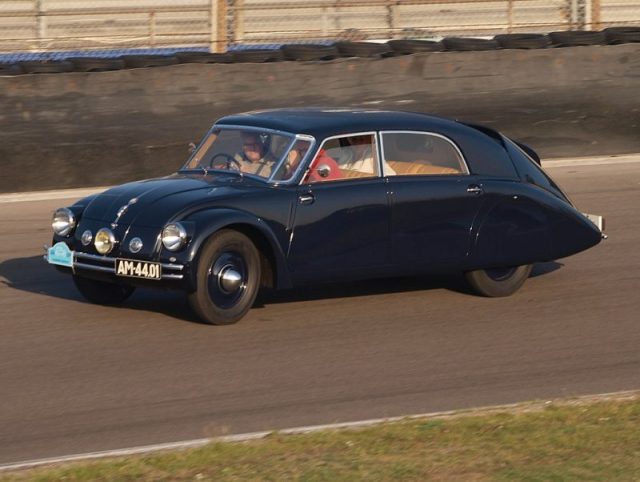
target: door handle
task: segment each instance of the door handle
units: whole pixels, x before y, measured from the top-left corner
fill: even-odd
[[[314,194],[300,194],[298,198],[299,204],[306,205],[311,204],[313,203],[315,199],[313,195]]]
[[[478,185],[474,184],[467,186],[467,193],[477,195],[481,194],[484,192],[482,188]]]

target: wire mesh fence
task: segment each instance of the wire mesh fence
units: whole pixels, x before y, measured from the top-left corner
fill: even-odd
[[[150,49],[193,47],[217,52],[240,46],[336,40],[384,40],[402,38],[435,38],[447,36],[490,36],[503,33],[532,32],[544,33],[556,30],[598,30],[608,26],[640,25],[640,0],[634,0],[128,0],[1,0],[0,5],[0,52],[145,48]]]

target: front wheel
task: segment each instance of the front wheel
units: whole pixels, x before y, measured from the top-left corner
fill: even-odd
[[[84,298],[93,303],[98,304],[110,305],[119,304],[125,301],[135,291],[134,287],[128,286],[102,281],[82,277],[73,274],[73,279],[74,283]]]
[[[252,241],[242,233],[231,230],[222,230],[212,236],[203,247],[200,254],[196,272],[197,284],[196,291],[188,295],[189,303],[198,316],[206,323],[218,325],[232,324],[241,319],[253,305],[259,288],[261,273],[259,253]]]
[[[511,295],[517,291],[524,283],[529,276],[532,268],[532,264],[505,268],[483,269],[466,272],[465,277],[475,291],[482,295],[489,297],[503,297]]]

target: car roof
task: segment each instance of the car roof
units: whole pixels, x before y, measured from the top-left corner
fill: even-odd
[[[308,134],[320,139],[345,133],[384,130],[418,130],[449,131],[463,126],[455,121],[421,113],[384,110],[341,108],[289,108],[255,111],[237,114],[224,117],[217,121],[216,124],[245,126],[274,129],[299,134]]]
[[[281,131],[298,134],[307,134],[314,137],[320,142],[326,138],[344,134],[374,131],[394,130],[399,131],[424,131],[438,133],[451,139],[459,148],[466,160],[472,173],[511,178],[517,178],[517,174],[505,148],[501,134],[487,127],[474,125],[422,113],[385,110],[342,108],[290,108],[255,111],[227,116],[218,120],[215,125],[254,127]]]

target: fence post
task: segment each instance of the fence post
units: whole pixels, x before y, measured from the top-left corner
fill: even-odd
[[[591,30],[601,30],[601,4],[600,0],[591,0]]]
[[[226,0],[210,0],[209,28],[210,32],[210,52],[225,52],[227,49],[227,9]]]
[[[45,14],[43,10],[43,0],[36,0],[36,11],[37,45],[39,49],[46,49],[45,38],[46,40],[46,18]]]

